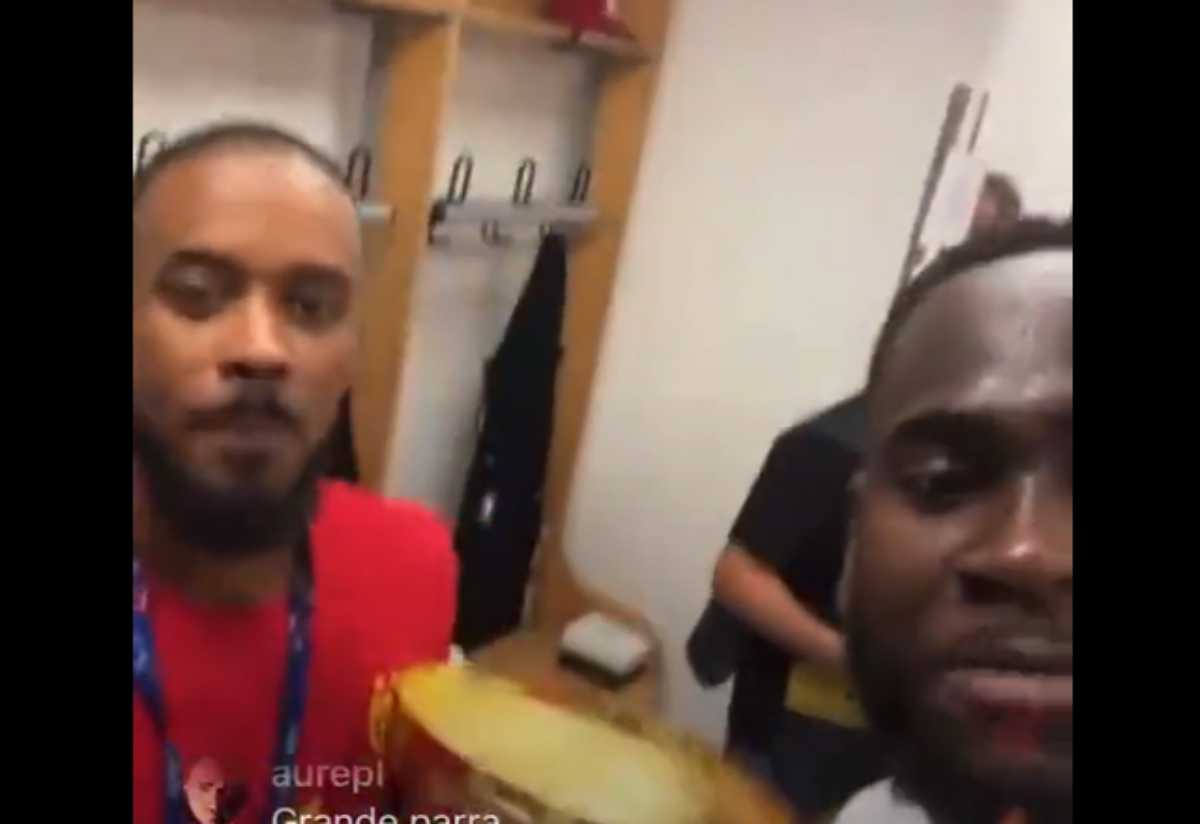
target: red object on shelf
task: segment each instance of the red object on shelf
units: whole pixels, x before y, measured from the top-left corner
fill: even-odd
[[[620,17],[619,0],[550,0],[549,15],[556,20],[570,26],[576,37],[585,32],[597,32],[606,35],[629,38],[630,32]]]

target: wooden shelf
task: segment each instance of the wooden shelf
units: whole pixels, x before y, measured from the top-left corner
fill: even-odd
[[[483,669],[522,684],[543,697],[581,709],[617,708],[647,717],[655,715],[659,709],[660,676],[657,661],[652,660],[646,671],[626,686],[612,690],[597,685],[558,663],[559,638],[556,634],[543,630],[523,629],[502,637],[467,657]]]
[[[568,26],[534,14],[479,5],[469,5],[463,0],[334,0],[335,5],[341,8],[356,11],[388,12],[427,18],[458,17],[470,28],[519,38],[557,48],[577,49],[613,59],[639,62],[652,60],[657,56],[634,39],[615,37],[589,31],[576,38]]]
[[[462,13],[465,24],[478,29],[542,42],[553,47],[575,48],[618,59],[637,61],[653,60],[653,55],[634,40],[587,32],[576,38],[568,26],[543,18],[526,16],[479,6],[470,6]]]
[[[333,0],[333,6],[347,10],[388,12],[411,15],[427,18],[441,18],[461,13],[465,8],[465,0]]]
[[[538,17],[530,17],[484,7],[470,6],[462,14],[467,24],[479,29],[535,40],[550,42],[567,40],[571,37],[568,28],[551,20]]]

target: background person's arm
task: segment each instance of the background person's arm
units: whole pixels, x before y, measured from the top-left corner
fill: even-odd
[[[823,621],[794,597],[780,576],[737,543],[731,543],[722,552],[715,567],[713,579],[713,594],[718,601],[761,635],[796,657],[817,661],[841,668],[844,661],[844,645],[841,633]]]
[[[822,604],[807,604],[798,600],[780,572],[787,569],[790,581],[823,579],[840,562],[845,547],[831,545],[828,525],[832,519],[848,518],[848,485],[857,465],[857,458],[844,444],[816,432],[808,423],[785,433],[775,441],[731,529],[728,544],[717,560],[713,577],[713,597],[761,636],[793,656],[842,667],[844,659],[843,635],[820,616]],[[836,585],[830,580],[830,600]]]

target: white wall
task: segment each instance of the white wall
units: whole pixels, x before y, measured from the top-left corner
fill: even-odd
[[[683,644],[709,593],[712,564],[773,437],[785,426],[856,389],[863,375],[871,341],[891,295],[949,93],[954,83],[996,80],[989,148],[1008,168],[1022,174],[1063,162],[1053,150],[1026,165],[1016,138],[1000,139],[1035,125],[1018,117],[1024,104],[996,98],[1016,92],[1039,71],[1014,72],[1007,63],[1017,56],[1039,62],[1022,41],[993,48],[1004,36],[1026,36],[1038,26],[1008,19],[1042,3],[858,0],[831,2],[688,0],[678,5],[566,525],[567,553],[587,581],[645,610],[666,643],[667,708],[672,718],[718,741],[723,735],[727,689],[705,693],[696,686],[684,661]],[[1045,47],[1056,45],[1062,29],[1038,40]]]
[[[1070,211],[1073,201],[1073,4],[1064,0],[1010,0],[985,74],[984,84],[991,94],[988,112],[976,152],[991,166],[1011,173],[1020,186],[1026,211],[1061,215]]]
[[[294,130],[341,159],[362,138],[363,112],[372,28],[365,17],[334,12],[330,3],[321,0],[133,0],[133,142],[150,129],[164,129],[171,135],[218,117],[248,117],[275,122]]]

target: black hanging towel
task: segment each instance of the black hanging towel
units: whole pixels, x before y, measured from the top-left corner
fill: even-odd
[[[553,424],[555,387],[566,296],[566,241],[560,234],[550,234],[543,239],[530,277],[515,308],[498,349],[485,366],[482,418],[476,449],[470,465],[455,534],[455,545],[460,558],[459,600],[454,642],[471,651],[519,626],[531,562],[541,528],[544,485]]]

